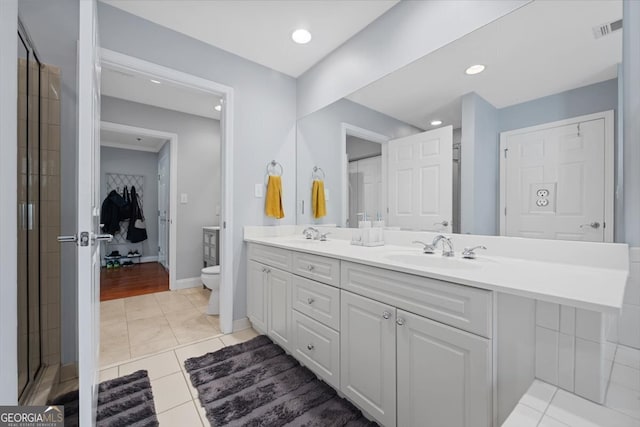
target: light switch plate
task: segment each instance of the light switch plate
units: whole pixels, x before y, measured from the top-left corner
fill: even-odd
[[[187,204],[188,202],[188,194],[186,193],[181,193],[180,196],[180,203],[183,204]]]
[[[254,189],[255,197],[258,198],[262,198],[263,196],[263,191],[264,185],[262,184],[255,184],[255,191]]]

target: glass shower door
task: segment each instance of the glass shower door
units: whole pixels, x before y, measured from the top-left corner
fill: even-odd
[[[40,269],[41,236],[40,229],[40,143],[41,103],[40,64],[33,52],[26,37],[19,32],[18,45],[18,184],[17,192],[18,198],[18,359],[18,394],[22,398],[37,374],[41,364],[41,350]]]

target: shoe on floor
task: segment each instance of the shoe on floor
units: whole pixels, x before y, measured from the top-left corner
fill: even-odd
[[[107,256],[112,257],[119,257],[120,255],[119,251],[115,250],[113,251]]]

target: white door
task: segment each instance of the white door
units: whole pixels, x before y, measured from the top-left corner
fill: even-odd
[[[169,149],[165,151],[158,161],[158,247],[158,262],[167,269],[169,268],[169,258],[168,254],[169,246],[169,218],[170,214],[169,209],[169,187],[170,183]]]
[[[342,290],[341,295],[341,329],[340,333],[341,373],[341,391],[348,397],[386,427],[394,427],[396,423],[396,339],[395,308]]]
[[[267,271],[268,283],[267,289],[268,295],[268,305],[267,312],[268,320],[267,324],[268,328],[267,334],[282,347],[289,352],[293,351],[291,326],[292,328],[292,287],[293,277],[291,273],[286,272],[269,267]]]
[[[492,380],[490,360],[490,341],[474,335],[413,314],[398,310],[397,345],[397,379],[398,425],[405,427],[436,426],[441,427],[487,427],[492,425]]]
[[[383,215],[381,203],[382,199],[381,195],[382,187],[381,156],[365,159],[357,161],[358,174],[361,178],[358,182],[360,186],[358,190],[359,201],[358,212],[365,212],[370,220],[376,220],[378,214]]]
[[[388,175],[388,224],[408,229],[444,232],[451,232],[452,212],[452,180],[453,176],[452,163],[452,125],[438,129],[413,135],[388,142],[387,161]]]
[[[508,132],[501,137],[502,143],[504,215],[501,231],[503,235],[536,238],[593,241],[611,240],[613,228],[611,223],[604,225],[608,203],[613,210],[613,198],[607,195],[607,186],[613,187],[613,183],[606,178],[606,163],[609,157],[606,152],[606,127],[605,118],[582,121],[577,121],[540,129]]]
[[[94,426],[96,417],[99,356],[99,340],[100,314],[99,310],[100,266],[99,224],[100,204],[100,187],[99,183],[100,163],[100,143],[99,139],[100,123],[100,64],[98,56],[97,25],[97,5],[95,0],[80,1],[79,18],[78,72],[78,185],[77,189],[78,217],[77,236],[79,240],[77,253],[78,313],[78,363],[79,385],[79,425]]]
[[[247,263],[247,314],[254,328],[264,334],[267,330],[267,289],[268,285],[266,272],[268,267],[254,261],[249,260]]]

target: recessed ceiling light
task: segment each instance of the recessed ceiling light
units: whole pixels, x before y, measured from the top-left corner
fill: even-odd
[[[469,67],[465,70],[465,73],[468,75],[473,75],[478,74],[484,71],[485,70],[485,66],[481,64],[477,64]]]
[[[161,84],[161,81],[152,79],[150,79],[151,82],[157,84]]]
[[[299,44],[304,44],[308,43],[311,39],[311,34],[308,30],[304,29],[298,29],[292,32],[291,39],[292,37],[293,41]]]
[[[221,111],[221,107],[222,109],[221,105],[218,105],[213,108],[217,111]]]
[[[431,126],[438,126],[442,124],[443,122],[440,120],[433,120],[430,122]]]

